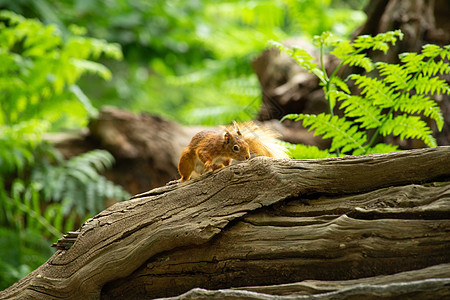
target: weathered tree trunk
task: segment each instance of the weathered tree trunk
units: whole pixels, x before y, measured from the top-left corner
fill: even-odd
[[[449,296],[450,267],[450,146],[378,155],[319,160],[277,160],[258,158],[225,168],[192,181],[156,189],[134,197],[128,201],[116,204],[86,222],[78,231],[76,241],[68,250],[59,250],[43,265],[11,287],[0,293],[0,299],[96,298],[113,299],[144,299],[179,295],[193,288],[228,289],[223,291],[194,290],[181,298],[201,298],[272,299],[266,294],[285,295],[333,294],[337,300],[363,296],[369,298],[378,295],[389,298],[405,295],[412,298],[421,299],[435,295]],[[230,287],[243,287],[243,290],[229,290]]]

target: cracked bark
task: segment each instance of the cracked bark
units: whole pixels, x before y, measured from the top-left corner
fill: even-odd
[[[438,294],[448,292],[450,236],[450,147],[440,147],[388,154],[320,160],[274,160],[267,158],[256,158],[185,183],[155,189],[109,208],[83,224],[74,245],[69,250],[59,250],[45,264],[11,287],[0,293],[0,299],[96,298],[113,299],[121,298],[133,299],[175,296],[197,287],[209,289],[227,289],[219,292],[196,290],[180,297],[218,297],[248,294],[251,299],[264,299],[270,294],[281,295],[334,293],[343,299],[357,293],[371,295],[383,290],[386,295],[408,294],[424,296],[423,286],[432,287]],[[363,277],[375,277],[365,282],[367,289],[355,288]],[[251,286],[241,291],[227,290],[232,287]],[[396,288],[395,283],[407,284]],[[413,275],[401,275],[408,271]]]

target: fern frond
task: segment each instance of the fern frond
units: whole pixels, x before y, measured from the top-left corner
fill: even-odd
[[[351,92],[347,84],[340,78],[336,76],[334,76],[330,78],[330,84],[334,85],[344,91],[345,93],[350,94]]]
[[[443,51],[440,53],[441,59],[450,59],[450,45],[446,45],[445,47],[444,45],[444,51]]]
[[[385,33],[380,33],[373,37],[369,35],[362,35],[357,37],[353,43],[355,48],[364,49],[380,50],[386,53],[389,48],[388,42],[395,46],[396,41],[403,38],[403,34],[399,29],[394,31],[390,31]]]
[[[392,89],[381,81],[376,79],[361,75],[353,74],[349,76],[350,79],[355,80],[355,84],[362,89],[361,94],[372,100],[372,103],[382,108],[389,108],[394,106],[399,94],[395,93]]]
[[[365,152],[365,154],[369,154],[386,153],[399,151],[398,146],[399,145],[394,145],[382,143],[380,143],[369,149]]]
[[[408,85],[408,89],[414,89],[419,94],[450,94],[450,87],[445,80],[440,79],[437,77],[430,77],[419,74],[418,76],[410,81]]]
[[[8,218],[15,218],[17,223],[21,218],[27,218],[27,221],[35,226],[34,228],[43,228],[48,233],[56,237],[60,237],[62,227],[58,227],[59,224],[55,224],[51,219],[45,217],[45,212],[42,214],[40,207],[36,207],[36,202],[38,198],[38,187],[35,185],[26,186],[24,182],[19,179],[15,179],[12,184],[11,189],[11,196],[2,198],[3,203],[1,204],[9,206],[7,210],[9,214]],[[0,185],[0,189],[5,188]],[[17,226],[23,226],[22,224]]]
[[[450,67],[448,63],[443,61],[447,58],[450,58],[450,47],[446,46],[442,48],[436,45],[432,45],[428,44],[423,46],[421,53],[403,53],[399,55],[400,59],[405,65],[406,68],[409,73],[420,73],[425,76],[429,76],[442,75],[450,73]],[[435,61],[438,57],[442,59]]]
[[[98,150],[93,150],[89,152],[84,153],[73,158],[67,162],[68,167],[84,165],[91,166],[95,167],[94,171],[102,172],[106,169],[111,168],[114,163],[114,158],[108,151],[102,150],[96,149]]]
[[[371,59],[369,58],[364,54],[354,54],[344,59],[344,63],[349,65],[352,66],[357,66],[365,69],[366,72],[371,72],[374,68],[374,66]]]
[[[338,58],[343,60],[355,52],[355,48],[349,41],[345,40],[343,41],[338,41],[334,42],[331,46],[335,47],[334,48],[330,53]]]
[[[426,144],[431,147],[437,146],[436,141],[432,136],[432,132],[426,123],[418,116],[399,115],[393,118],[390,115],[388,119],[380,128],[380,133],[384,136],[391,134],[398,136],[402,139],[411,138],[416,138],[422,140]]]
[[[356,65],[364,68],[368,71],[368,68],[372,67],[372,61],[363,54],[357,54],[365,50],[370,49],[375,50],[379,50],[385,52],[389,49],[389,43],[395,45],[396,41],[403,38],[403,35],[400,30],[397,30],[379,34],[373,37],[369,35],[365,35],[359,36],[355,39],[353,43],[346,41],[334,41],[329,45],[334,47],[333,51],[330,53],[343,60],[344,60],[344,63],[354,63],[350,65]]]
[[[383,117],[381,114],[382,108],[372,105],[372,103],[361,97],[357,96],[353,96],[347,95],[340,105],[340,109],[344,109],[345,115],[348,117],[355,118],[354,122],[360,123],[359,127],[368,129],[375,128],[381,126]],[[340,98],[343,99],[343,97]]]
[[[295,159],[314,159],[327,158],[336,157],[337,155],[329,152],[328,150],[322,150],[315,146],[299,144],[282,143],[287,148],[289,152],[289,156]]]
[[[401,64],[391,64],[380,62],[375,64],[364,54],[368,49],[386,52],[391,44],[395,44],[397,40],[403,38],[402,32],[398,30],[372,36],[367,35],[358,37],[352,42],[335,40],[328,32],[316,38],[322,54],[324,45],[334,47],[332,54],[342,60],[330,75],[320,78],[330,110],[330,115],[289,115],[284,118],[302,120],[304,126],[315,131],[314,135],[323,135],[323,138],[332,138],[332,144],[330,150],[338,153],[341,147],[343,153],[350,152],[354,155],[397,151],[397,146],[381,144],[372,147],[380,134],[384,136],[391,135],[398,136],[403,139],[412,138],[420,139],[429,146],[436,146],[436,141],[431,135],[432,131],[426,122],[422,120],[423,116],[428,117],[436,121],[437,127],[441,130],[444,123],[443,116],[437,103],[429,98],[428,94],[450,94],[450,86],[438,76],[450,74],[450,65],[444,60],[450,57],[450,45],[442,47],[434,45],[425,45],[420,53],[405,53],[400,55]],[[369,73],[375,66],[378,72],[374,76],[351,74],[348,78],[354,80],[355,84],[360,90],[359,96],[352,95],[345,81],[337,78],[337,73],[344,64],[365,68]],[[337,100],[341,103],[339,108],[343,111],[344,117],[333,116],[333,109]],[[365,129],[376,129],[367,145]],[[419,117],[412,114],[421,114]]]
[[[48,164],[44,164],[38,168],[34,169],[31,177],[34,182],[40,182],[45,183],[42,187],[42,192],[45,199],[63,203],[63,208],[64,212],[69,213],[74,207],[80,215],[85,215],[87,210],[90,214],[94,214],[104,208],[104,200],[107,198],[114,198],[118,200],[122,200],[130,196],[124,190],[102,176],[98,173],[108,168],[113,164],[114,160],[111,154],[103,150],[94,150],[84,154],[74,157],[67,161],[62,161],[59,166],[55,166]]]
[[[268,45],[278,48],[280,51],[285,53],[292,57],[297,63],[306,69],[310,72],[314,74],[322,81],[324,80],[324,76],[323,71],[319,68],[317,64],[313,62],[314,58],[305,50],[300,48],[293,47],[292,49],[286,47],[280,43],[274,41],[270,41]]]
[[[70,63],[75,67],[76,71],[78,74],[89,73],[98,75],[104,79],[106,80],[110,80],[112,76],[112,75],[109,69],[103,65],[103,64],[88,60],[84,59],[78,59],[72,58],[71,60],[70,58]]]
[[[394,107],[395,110],[403,112],[410,114],[418,113],[422,113],[426,116],[431,118],[435,121],[437,126],[439,130],[442,130],[444,119],[441,111],[439,105],[435,101],[424,95],[417,95],[402,94],[398,99]]]
[[[420,71],[426,63],[422,60],[422,56],[417,53],[413,52],[407,52],[399,54],[400,61],[404,64],[404,68],[406,69],[408,73],[416,73]]]
[[[432,44],[427,44],[422,47],[422,51],[421,54],[425,57],[435,58],[436,57],[440,55],[443,50],[440,46]]]
[[[421,73],[425,76],[431,77],[432,76],[449,74],[450,72],[450,65],[442,60],[437,61],[439,62],[435,62],[434,60],[430,60],[423,68]]]
[[[391,87],[394,87],[398,89],[405,89],[408,85],[408,80],[410,80],[412,76],[408,72],[405,68],[400,65],[394,64],[390,64],[382,62],[377,62],[376,66],[379,71],[380,75],[384,77],[384,81],[391,84]]]
[[[283,119],[293,119],[297,121],[302,120],[303,126],[308,128],[310,130],[314,130],[314,135],[323,135],[323,139],[331,138],[332,142],[330,150],[332,152],[339,148],[343,153],[349,152],[357,148],[363,149],[362,145],[367,141],[366,133],[361,132],[358,127],[352,122],[348,121],[344,118],[340,118],[337,116],[333,116],[323,113],[318,115],[302,114],[291,114],[284,117]]]

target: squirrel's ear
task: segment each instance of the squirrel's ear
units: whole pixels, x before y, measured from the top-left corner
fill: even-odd
[[[228,144],[232,138],[232,134],[226,129],[225,130],[224,138],[226,143]]]
[[[239,126],[237,122],[233,120],[233,122],[236,132],[238,135],[242,135],[240,131],[240,130]]]

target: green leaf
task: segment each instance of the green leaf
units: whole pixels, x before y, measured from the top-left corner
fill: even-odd
[[[427,57],[431,57],[433,58],[439,56],[442,51],[442,49],[440,46],[432,44],[427,44],[422,47],[422,52],[423,56]]]
[[[389,108],[395,105],[396,100],[400,96],[395,91],[381,81],[374,78],[367,77],[362,75],[353,74],[349,76],[350,79],[355,80],[355,84],[362,89],[361,94],[372,101],[373,105],[376,105],[382,108]]]
[[[444,119],[439,106],[435,101],[424,95],[417,95],[402,94],[397,101],[394,106],[395,110],[407,113],[409,114],[422,113],[426,116],[431,118],[435,121],[437,126],[439,130],[442,130],[444,122]]]
[[[409,73],[416,73],[420,71],[425,64],[426,63],[422,60],[422,56],[417,53],[410,53],[404,52],[406,53],[401,53],[399,56],[400,60],[404,65],[404,67],[407,71]]]
[[[323,72],[313,60],[314,59],[306,50],[299,48],[294,47],[290,49],[279,43],[274,41],[270,41],[269,44],[270,46],[278,48],[280,51],[285,53],[293,58],[299,65],[303,67],[310,72],[314,74],[322,81],[324,80],[324,76]]]
[[[374,66],[370,58],[366,57],[366,55],[364,54],[354,54],[344,59],[344,63],[349,65],[352,66],[357,66],[365,69],[366,72],[371,72],[374,68]]]
[[[70,90],[80,101],[83,105],[86,110],[87,111],[90,118],[94,118],[98,116],[98,110],[94,107],[89,99],[85,94],[79,87],[78,85],[72,85],[71,87],[70,85]]]
[[[340,106],[340,109],[343,109],[347,117],[355,118],[354,122],[359,123],[361,128],[371,129],[380,127],[382,123],[382,108],[375,106],[369,101],[361,97],[357,96],[350,96],[343,100]]]
[[[348,94],[351,94],[351,92],[347,85],[343,80],[336,76],[334,76],[330,78],[330,84],[336,85],[339,88],[343,91]]]
[[[321,150],[317,147],[308,145],[298,144],[283,143],[283,145],[287,148],[289,152],[289,156],[295,159],[312,159],[327,158],[336,157],[336,154],[333,154],[326,150]]]
[[[338,41],[340,42],[336,42],[333,46],[336,47],[330,53],[340,59],[345,59],[350,56],[356,51],[354,46],[348,41]]]
[[[380,73],[380,75],[384,77],[384,81],[391,84],[390,88],[402,89],[406,89],[408,85],[408,81],[413,77],[408,73],[407,69],[400,65],[394,64],[390,64],[382,62],[377,62],[376,66]]]
[[[352,122],[348,121],[344,118],[340,118],[337,116],[333,116],[323,113],[322,114],[316,115],[300,114],[295,117],[295,120],[302,120],[303,126],[307,127],[310,130],[314,130],[314,135],[323,135],[323,139],[331,138],[332,142],[330,150],[332,152],[341,147],[342,154],[351,151],[356,148],[362,148],[362,146],[366,141],[366,136],[364,132],[359,131],[357,126]]]
[[[450,87],[445,80],[440,79],[437,77],[430,77],[419,74],[418,76],[410,81],[408,85],[408,91],[413,89],[419,94],[450,94]]]
[[[395,117],[389,117],[389,121],[384,124],[380,129],[380,133],[384,136],[391,134],[398,136],[402,139],[409,138],[416,138],[422,140],[426,144],[431,147],[437,147],[436,140],[431,136],[432,132],[426,123],[418,116],[399,115]]]
[[[380,143],[369,149],[364,153],[366,154],[370,154],[387,153],[399,151],[398,147],[397,145],[393,145],[382,143]],[[352,155],[356,155],[355,153]]]
[[[106,80],[110,80],[112,75],[108,68],[107,68],[103,65],[89,60],[72,58],[69,62],[74,66],[78,73],[82,74],[83,73],[89,73],[98,75],[104,79]]]

